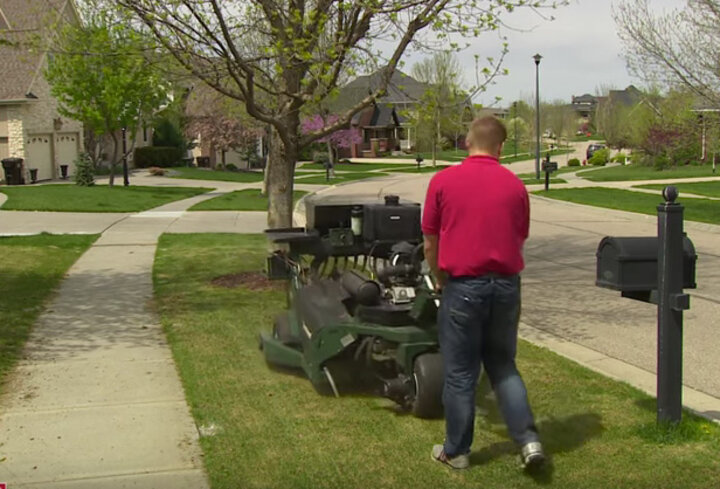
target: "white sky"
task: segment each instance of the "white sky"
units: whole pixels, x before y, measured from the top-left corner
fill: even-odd
[[[631,83],[643,84],[629,76],[622,54],[622,47],[611,12],[611,5],[618,0],[571,0],[570,5],[548,12],[556,18],[552,21],[545,21],[527,9],[521,9],[505,18],[506,23],[523,31],[503,31],[508,38],[510,51],[505,59],[505,66],[510,72],[508,76],[502,77],[487,92],[476,97],[475,102],[491,105],[497,95],[503,98],[498,105],[507,106],[515,99],[534,97],[535,86],[535,68],[532,56],[537,53],[543,56],[540,66],[540,88],[541,98],[547,100],[561,99],[569,102],[572,95],[594,92],[601,84],[624,88]],[[473,56],[476,52],[484,57],[497,53],[499,44],[496,34],[488,34],[475,41],[475,46],[458,54],[460,60],[467,65],[466,81],[474,84],[475,76]],[[652,11],[659,12],[684,6],[687,0],[649,0]]]

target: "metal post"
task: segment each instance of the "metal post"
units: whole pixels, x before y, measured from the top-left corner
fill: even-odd
[[[682,364],[683,310],[689,308],[689,297],[683,293],[683,206],[675,202],[679,193],[675,186],[667,186],[662,193],[666,202],[658,206],[658,341],[657,396],[657,422],[680,422],[682,413]]]
[[[513,104],[514,114],[513,118],[514,126],[514,145],[515,149],[514,153],[514,157],[517,158],[518,154],[518,140],[517,119],[517,102],[516,100]]]
[[[550,166],[549,168],[550,160],[550,155],[549,151],[546,157],[545,178],[545,192],[549,191],[550,179]]]
[[[539,180],[540,178],[540,106],[539,81],[539,63],[543,56],[537,54],[533,57],[536,67],[536,156],[535,167],[536,179]]]

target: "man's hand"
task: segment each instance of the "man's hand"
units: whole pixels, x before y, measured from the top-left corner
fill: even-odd
[[[447,274],[439,268],[438,261],[439,240],[437,235],[424,235],[424,255],[435,281],[436,290],[439,291],[443,288],[447,280]]]

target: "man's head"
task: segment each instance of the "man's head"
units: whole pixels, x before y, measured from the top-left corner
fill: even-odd
[[[482,154],[491,156],[500,157],[503,145],[507,137],[507,131],[503,123],[493,116],[486,116],[474,120],[471,124],[467,135],[466,140],[470,155]]]

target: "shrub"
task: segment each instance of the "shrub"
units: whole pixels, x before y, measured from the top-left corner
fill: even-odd
[[[168,117],[163,117],[155,122],[152,140],[155,147],[175,147],[183,150],[187,148],[187,143],[179,127],[177,127]]]
[[[239,168],[235,165],[231,163],[225,165],[225,169],[229,171],[237,171],[238,169]]]
[[[328,163],[329,161],[329,157],[327,153],[319,152],[314,152],[313,155],[312,161],[319,164],[324,165]]]
[[[93,163],[90,157],[87,153],[81,153],[75,161],[75,172],[74,179],[77,186],[92,186],[95,184],[94,179],[94,170]]]
[[[615,163],[619,163],[624,164],[626,160],[629,156],[623,153],[618,153],[618,154],[611,158],[611,161]]]
[[[573,158],[569,160],[567,166],[572,167],[577,167],[581,166],[581,163],[579,159],[577,158]]]
[[[343,158],[338,161],[338,165],[339,164],[347,165],[352,164],[351,160],[347,159],[348,158]]]
[[[165,168],[178,165],[183,155],[183,150],[175,147],[161,147],[151,146],[147,147],[135,148],[134,160],[136,168],[148,168],[152,166]]]
[[[609,159],[609,149],[600,149],[595,152],[588,162],[588,164],[595,166],[602,166],[606,165]]]
[[[148,170],[150,175],[155,176],[163,176],[166,174],[166,170],[164,168],[156,167],[150,167]]]

